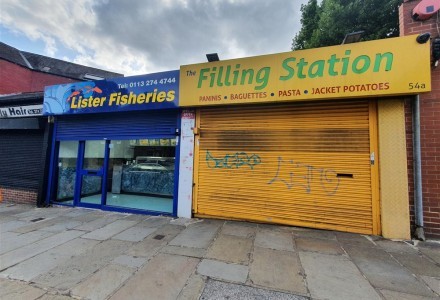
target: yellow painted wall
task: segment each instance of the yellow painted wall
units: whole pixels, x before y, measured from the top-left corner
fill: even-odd
[[[380,99],[378,102],[378,118],[380,185],[381,213],[382,234],[385,238],[396,239],[410,239],[410,221],[409,210],[408,187],[406,146],[404,102],[403,99]]]

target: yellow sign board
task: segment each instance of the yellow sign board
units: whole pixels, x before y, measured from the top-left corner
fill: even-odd
[[[420,44],[416,42],[416,35],[409,36],[320,48],[238,59],[183,66],[180,69],[180,106],[193,106],[246,103],[305,100],[409,94],[431,91],[430,62],[430,43]]]

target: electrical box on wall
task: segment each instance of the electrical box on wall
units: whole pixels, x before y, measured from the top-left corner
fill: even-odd
[[[438,66],[438,63],[440,59],[440,37],[436,37],[436,38],[432,40],[432,50],[433,66],[436,67]]]
[[[440,8],[440,0],[422,0],[412,11],[412,16],[413,20],[418,21],[423,21],[428,19],[434,15]]]

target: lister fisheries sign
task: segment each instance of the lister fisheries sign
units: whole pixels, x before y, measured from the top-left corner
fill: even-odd
[[[121,77],[105,80],[79,82],[59,85],[51,86],[45,88],[44,98],[43,115],[50,115],[76,114],[144,110],[174,108],[178,107],[179,95],[179,70],[143,75],[127,77]]]
[[[355,97],[366,97],[374,95],[393,95],[418,93],[430,91],[430,52],[429,43],[418,44],[414,35],[366,42],[321,48],[239,59],[182,66],[180,74],[180,106],[191,106],[225,104],[304,100]]]

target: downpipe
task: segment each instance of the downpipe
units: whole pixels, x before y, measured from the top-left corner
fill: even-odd
[[[425,241],[423,211],[422,179],[421,160],[421,153],[420,130],[420,97],[417,93],[413,102],[412,109],[413,137],[413,160],[414,190],[415,224],[415,230],[414,235],[416,239],[420,240]]]

